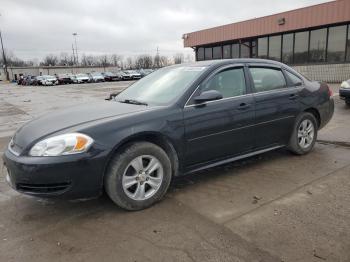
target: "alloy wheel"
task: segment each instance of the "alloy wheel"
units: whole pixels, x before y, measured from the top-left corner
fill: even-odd
[[[123,189],[127,196],[132,199],[141,201],[149,198],[153,196],[159,189],[162,183],[164,170],[162,165],[159,160],[155,157],[150,155],[142,155],[133,159],[128,165],[124,172],[122,179],[122,183]]]

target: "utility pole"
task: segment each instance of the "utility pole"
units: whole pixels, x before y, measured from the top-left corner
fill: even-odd
[[[77,66],[79,64],[78,51],[77,46],[77,42],[76,38],[78,34],[76,33],[71,34],[74,36],[75,44],[75,48],[76,60]]]
[[[0,40],[2,49],[3,61],[4,65],[4,69],[6,76],[6,80],[9,81],[9,76],[7,68],[7,62],[5,53],[3,43],[1,31],[0,29]],[[1,17],[1,13],[0,15]]]
[[[74,46],[72,43],[73,60],[73,65],[76,65],[76,59],[75,55]]]

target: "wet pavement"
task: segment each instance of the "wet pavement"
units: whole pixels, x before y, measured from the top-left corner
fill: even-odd
[[[19,194],[7,186],[0,162],[0,261],[350,261],[350,109],[335,95],[336,108],[334,118],[319,134],[319,140],[313,152],[305,156],[296,156],[283,149],[250,158],[179,179],[173,182],[168,194],[162,202],[146,210],[137,212],[125,212],[114,205],[105,195],[97,199],[81,202],[37,199]],[[80,103],[93,102],[106,98],[110,92],[124,89],[130,82],[46,87],[21,87],[11,84],[0,84],[0,154],[2,153],[14,131],[25,122],[44,113]],[[337,85],[332,87],[337,94]]]

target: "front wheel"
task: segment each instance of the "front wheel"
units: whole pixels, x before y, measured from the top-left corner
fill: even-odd
[[[294,153],[299,155],[303,155],[309,153],[313,148],[317,138],[317,129],[318,131],[317,121],[314,115],[305,111],[304,113],[299,116],[296,121],[290,142],[288,147],[290,151]]]
[[[105,178],[105,189],[110,198],[119,206],[127,210],[139,210],[147,208],[162,199],[168,189],[171,179],[171,163],[167,155],[163,149],[152,143],[146,142],[137,142],[130,145],[120,152],[116,153],[109,166]]]

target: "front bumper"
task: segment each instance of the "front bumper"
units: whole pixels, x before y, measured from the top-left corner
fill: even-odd
[[[51,157],[39,157],[17,156],[12,153],[7,149],[3,156],[4,165],[8,173],[6,179],[9,185],[14,189],[22,193],[42,197],[58,197],[71,199],[95,197],[102,193],[103,186],[103,175],[107,156],[105,153],[97,152],[92,152],[67,156]]]
[[[350,100],[350,88],[340,88],[339,93],[340,98],[344,100]]]

